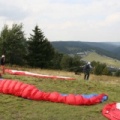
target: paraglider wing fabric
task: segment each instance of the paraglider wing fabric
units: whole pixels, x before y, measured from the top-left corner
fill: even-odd
[[[120,120],[120,103],[111,103],[106,105],[105,105],[102,110],[102,112],[103,116],[104,116],[110,120]]]
[[[54,91],[56,92],[45,92],[40,90],[33,85],[27,84],[19,81],[6,79],[4,79],[0,81],[0,93],[9,94],[25,98],[32,100],[36,100],[41,101],[39,100],[48,101],[60,103],[63,103],[71,105],[91,105],[100,103],[107,100],[107,95],[103,94],[82,94],[84,95],[79,94],[75,95],[77,94],[62,94],[58,92]]]
[[[42,92],[36,88],[36,87],[32,85],[26,84],[25,83],[13,80],[1,80],[0,83],[0,93],[8,94],[12,94],[13,95],[18,96],[29,99],[37,100],[41,100],[41,96]]]
[[[49,78],[54,79],[67,80],[75,80],[75,78],[68,77],[62,76],[58,76],[48,75],[38,74],[30,72],[25,71],[21,71],[15,70],[5,69],[5,72],[13,75],[17,75],[30,76],[40,78]]]

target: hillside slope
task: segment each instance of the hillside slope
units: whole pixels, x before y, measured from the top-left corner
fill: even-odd
[[[120,61],[106,56],[98,54],[96,52],[92,52],[90,53],[84,57],[83,56],[82,60],[87,61],[92,61],[90,62],[94,61],[107,64],[107,65],[117,67],[115,68],[120,68]]]
[[[116,53],[120,52],[118,51],[120,50],[116,48],[119,48],[119,45],[117,45],[110,43],[104,42],[106,43],[102,42],[88,42],[72,41],[53,41],[55,42],[51,42],[51,43],[55,49],[59,51],[60,52],[67,54],[75,54],[80,52],[89,51],[93,51],[93,50],[102,55],[104,55],[110,57],[115,58],[120,60],[120,56],[115,54]]]

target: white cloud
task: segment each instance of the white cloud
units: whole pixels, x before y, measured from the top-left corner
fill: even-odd
[[[120,4],[119,0],[33,0],[12,0],[6,1],[8,0],[1,0],[0,3],[0,27],[1,27],[5,24],[11,25],[13,23],[23,23],[25,32],[26,33],[28,37],[30,32],[31,33],[35,26],[37,24],[41,29],[49,40],[73,40],[90,41],[88,40],[95,41],[110,41],[108,40],[115,41],[119,41],[120,39],[119,35],[120,29],[119,20],[120,22]]]

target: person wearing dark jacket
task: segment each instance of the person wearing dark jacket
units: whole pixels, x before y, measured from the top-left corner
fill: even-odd
[[[90,71],[92,68],[91,63],[89,61],[84,67],[84,80],[88,80],[90,75]]]
[[[5,55],[2,55],[1,59],[0,63],[1,61],[1,64],[2,74],[6,73],[5,72],[5,65],[4,67],[5,63]]]

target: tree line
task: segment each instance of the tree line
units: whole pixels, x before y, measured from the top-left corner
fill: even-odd
[[[92,63],[91,63],[93,67],[92,72],[93,74],[98,75],[102,75],[115,76],[119,77],[120,75],[120,70],[116,68],[114,68],[108,67],[105,63],[95,62],[97,61],[92,61]]]
[[[29,36],[29,38],[26,38],[23,29],[23,25],[21,24],[13,24],[11,28],[7,27],[9,26],[5,24],[0,33],[0,55],[5,54],[6,58],[6,63],[12,65],[28,66],[32,67],[54,69],[61,69],[68,70],[69,67],[78,66],[81,64],[80,59],[79,57],[71,57],[66,54],[63,54],[57,51],[52,45],[49,41],[44,35],[44,34],[37,24],[36,25]]]
[[[85,64],[81,59],[79,56],[70,56],[66,54],[61,53],[56,50],[45,36],[41,29],[40,29],[38,25],[36,25],[30,34],[28,39],[25,37],[25,33],[23,30],[23,25],[21,24],[13,24],[11,28],[7,27],[9,26],[5,24],[0,33],[0,55],[5,54],[6,58],[6,63],[10,65],[28,66],[31,67],[39,68],[44,69],[42,68],[49,69],[56,69],[63,70],[72,71],[76,72],[78,70],[79,72],[83,72],[80,66],[82,66]],[[92,64],[94,67],[94,68],[92,72],[97,75],[112,75],[110,71],[108,70],[106,65],[98,62],[93,61]],[[118,72],[117,70],[116,76],[120,76],[119,70]]]

